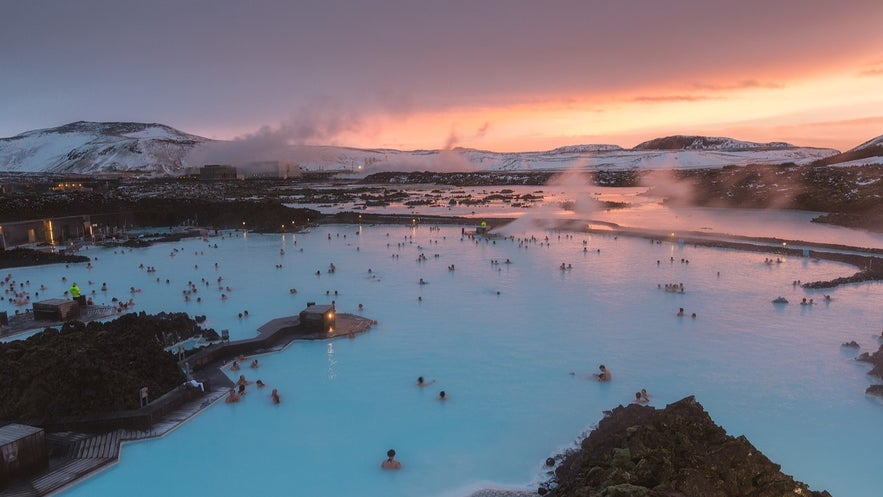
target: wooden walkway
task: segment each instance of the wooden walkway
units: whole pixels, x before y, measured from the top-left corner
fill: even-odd
[[[26,312],[8,317],[9,326],[0,331],[0,337],[5,339],[10,338],[26,333],[36,331],[41,331],[46,328],[59,328],[65,321],[49,321],[35,320],[32,312]],[[95,320],[104,319],[118,314],[113,306],[97,305],[86,306],[81,308],[81,313],[77,320],[87,323]]]
[[[160,437],[164,436],[201,411],[226,395],[226,389],[218,389],[188,403],[164,417],[162,421],[153,425],[149,431],[120,429],[100,434],[89,434],[74,432],[60,432],[47,434],[47,442],[53,452],[65,455],[51,459],[49,468],[26,481],[18,482],[8,488],[0,489],[0,497],[39,497],[62,490],[68,485],[106,466],[110,466],[118,461],[122,443]]]
[[[204,378],[212,385],[213,390],[185,404],[180,408],[165,415],[147,431],[119,429],[101,434],[91,434],[75,432],[56,432],[45,435],[50,453],[49,468],[28,480],[17,482],[5,488],[0,488],[0,497],[38,497],[53,494],[96,471],[114,464],[118,461],[121,445],[126,442],[160,437],[164,436],[203,410],[224,397],[233,384],[222,370],[225,360],[219,358],[203,371]],[[260,353],[283,350],[293,341],[351,337],[368,330],[375,322],[367,318],[342,313],[337,315],[335,331],[292,335],[266,349],[257,349],[252,353]],[[297,315],[272,320],[258,329],[259,335],[275,332],[298,325]]]

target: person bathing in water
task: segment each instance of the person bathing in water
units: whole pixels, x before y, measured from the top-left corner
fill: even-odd
[[[402,466],[400,462],[395,459],[396,453],[394,449],[389,449],[387,452],[387,459],[381,463],[381,469],[389,469],[396,470],[401,469]]]
[[[610,371],[603,364],[599,366],[599,373],[593,374],[596,379],[601,382],[610,381],[612,378]]]

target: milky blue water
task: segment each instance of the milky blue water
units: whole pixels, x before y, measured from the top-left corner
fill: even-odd
[[[240,404],[216,404],[163,439],[124,445],[119,464],[66,491],[64,496],[145,495],[256,495],[463,496],[480,487],[534,488],[544,477],[542,461],[569,447],[610,408],[632,401],[635,391],[645,387],[657,407],[693,394],[731,435],[744,435],[789,474],[838,497],[871,495],[883,466],[876,449],[883,444],[883,404],[865,395],[868,366],[854,361],[855,351],[839,347],[842,342],[856,339],[864,350],[876,350],[883,323],[883,284],[865,283],[814,293],[791,284],[852,274],[855,267],[794,257],[765,265],[767,255],[612,237],[533,232],[540,242],[462,240],[459,227],[441,227],[438,232],[425,226],[325,226],[306,234],[225,236],[132,250],[90,249],[82,253],[97,258],[91,270],[80,264],[10,270],[16,280],[49,287],[40,296],[59,296],[73,279],[99,302],[135,298],[135,311],[180,311],[207,315],[209,327],[230,329],[232,339],[254,336],[256,328],[273,318],[299,313],[307,301],[336,302],[339,311],[358,313],[379,321],[377,326],[355,339],[294,343],[283,352],[260,357],[261,369],[244,371],[249,380],[261,379],[282,394],[282,405],[272,405],[267,391],[252,390]],[[394,473],[378,469],[387,449],[395,448],[405,469]],[[590,379],[601,362],[610,368],[614,381],[602,384]],[[684,283],[686,294],[665,293],[657,284]],[[201,290],[186,303],[182,292],[192,280]],[[769,302],[781,294],[793,303],[776,307]],[[436,382],[422,389],[414,385],[419,375]],[[815,298],[816,306],[797,305],[802,297]],[[157,273],[146,273],[138,264],[157,267]],[[436,400],[439,390],[448,392],[449,401]],[[674,315],[683,306],[688,317]]]

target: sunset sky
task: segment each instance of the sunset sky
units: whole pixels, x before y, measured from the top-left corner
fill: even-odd
[[[288,142],[407,149],[461,146],[499,151],[545,150],[564,145],[606,143],[630,147],[642,141],[671,134],[702,134],[765,142],[776,141],[846,150],[883,133],[883,2],[878,0],[710,1],[513,1],[335,1],[304,2],[221,0],[130,1],[126,0],[30,1],[0,0],[0,137],[79,120],[157,122],[218,140],[264,133]]]

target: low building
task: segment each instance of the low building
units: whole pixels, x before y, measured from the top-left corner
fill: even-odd
[[[301,331],[308,332],[320,332],[327,333],[334,330],[335,322],[335,316],[336,312],[333,304],[317,304],[310,302],[304,310],[299,313]]]
[[[48,467],[48,454],[44,430],[42,428],[13,423],[0,427],[0,488],[4,488],[6,483],[16,478],[32,475]]]
[[[84,215],[2,223],[0,227],[0,245],[4,248],[11,248],[23,244],[46,243],[53,245],[60,245],[72,240],[81,240],[92,236],[92,224],[89,216]]]
[[[199,179],[204,180],[229,180],[237,178],[237,170],[234,166],[228,165],[206,165],[200,168]]]
[[[80,313],[79,303],[75,300],[57,299],[50,299],[32,303],[34,320],[53,321],[67,321],[79,317]]]
[[[258,161],[242,164],[238,168],[243,177],[248,178],[261,178],[282,179],[297,178],[302,176],[302,171],[300,165],[296,163],[276,160],[269,161]]]
[[[90,191],[93,189],[85,185],[80,181],[63,181],[55,184],[51,189],[53,191],[60,192],[83,191]]]

